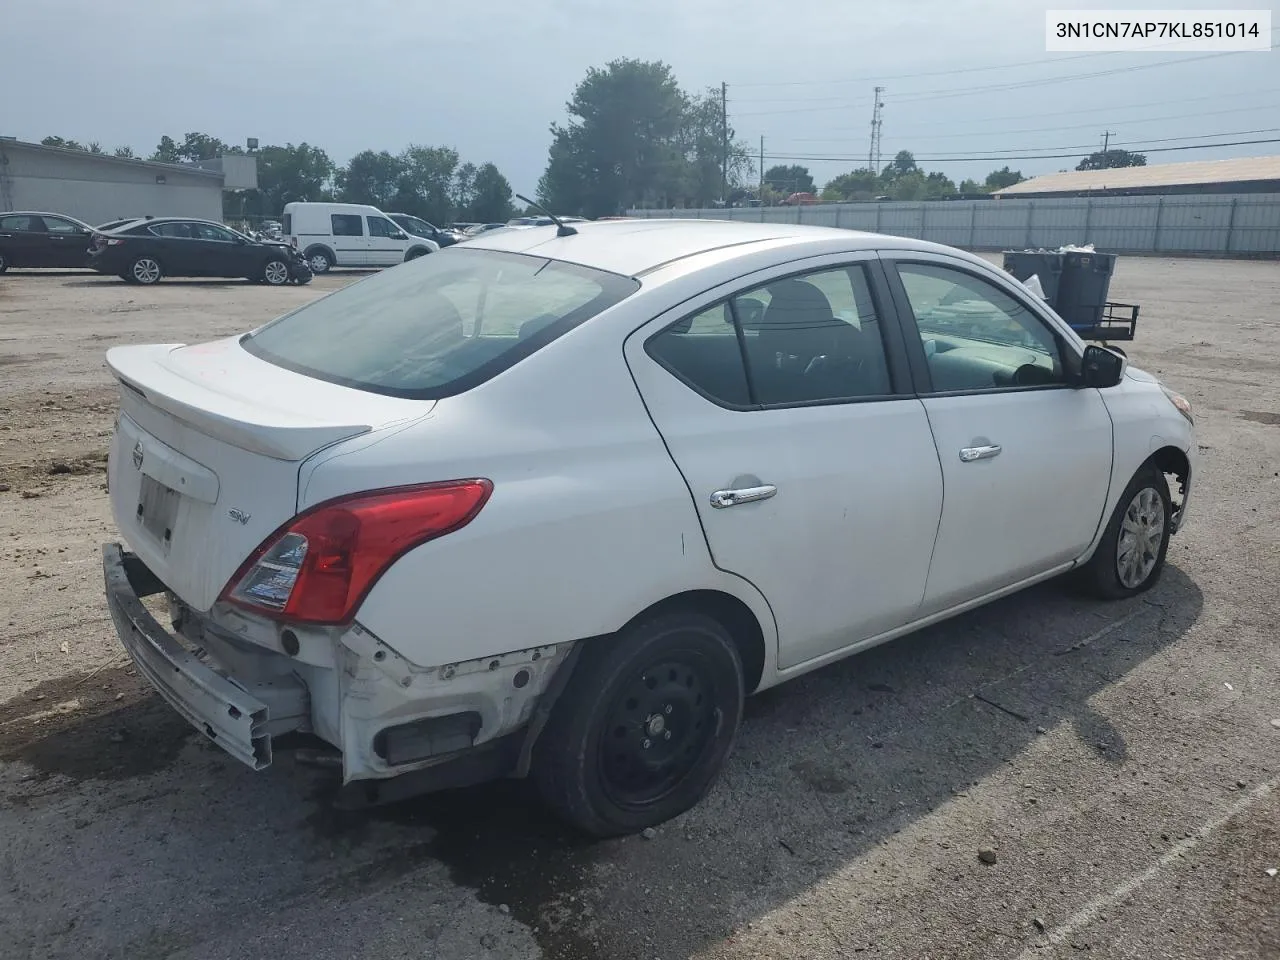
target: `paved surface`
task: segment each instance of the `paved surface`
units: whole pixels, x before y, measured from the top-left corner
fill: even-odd
[[[964,958],[1280,958],[1280,866],[1280,652],[1274,620],[1280,587],[1280,264],[1122,259],[1112,297],[1143,304],[1133,361],[1165,378],[1194,402],[1204,460],[1187,529],[1174,540],[1162,584],[1140,600],[1100,605],[1051,583],[753,698],[740,744],[711,798],[655,835],[588,846],[562,833],[514,782],[417,801],[369,815],[339,817],[328,809],[325,776],[284,759],[255,775],[197,737],[133,675],[111,631],[102,599],[97,545],[111,534],[101,469],[115,401],[100,357],[114,342],[189,342],[244,330],[349,279],[332,274],[303,289],[170,281],[151,291],[81,274],[10,274],[0,279],[0,747],[0,954],[7,958],[574,958],[580,960],[791,957]]]

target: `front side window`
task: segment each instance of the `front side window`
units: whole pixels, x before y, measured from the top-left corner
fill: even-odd
[[[1060,342],[1047,325],[1024,304],[983,278],[956,268],[932,264],[902,262],[896,266],[908,298],[935,392],[1007,389],[1014,387],[1066,384]]]
[[[389,220],[379,217],[367,216],[370,237],[390,238],[394,236],[399,232],[399,228]]]
[[[456,250],[445,256],[423,257],[348,286],[304,306],[243,337],[241,343],[247,351],[267,361],[305,375],[375,393],[418,399],[437,399],[461,393],[503,371],[633,293],[640,285],[633,279],[556,260],[482,250]]]
[[[84,232],[82,227],[71,221],[58,217],[44,216],[42,219],[47,232],[52,233],[66,235],[75,234]]]
[[[235,242],[237,236],[229,230],[212,224],[193,224],[194,232],[197,239],[224,242]]]
[[[363,228],[362,219],[359,215],[349,214],[331,214],[332,235],[337,236],[363,236]]]
[[[675,375],[712,400],[731,406],[779,406],[888,396],[892,391],[879,313],[862,265],[822,270],[776,280],[733,296],[728,302],[669,326],[646,344],[650,354]]]

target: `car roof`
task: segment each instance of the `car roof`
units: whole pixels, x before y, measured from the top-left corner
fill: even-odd
[[[21,210],[5,210],[0,212],[0,216],[43,216],[55,217],[73,221],[79,223],[85,222],[71,215],[49,211]]]
[[[637,276],[683,259],[727,248],[769,243],[773,247],[839,240],[847,250],[910,249],[926,252],[955,252],[950,248],[919,240],[851,230],[794,224],[688,219],[656,218],[574,223],[576,235],[560,238],[554,225],[487,232],[468,242],[467,247],[538,255],[629,276]]]

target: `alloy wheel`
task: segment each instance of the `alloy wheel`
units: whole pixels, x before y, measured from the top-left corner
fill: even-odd
[[[266,282],[271,285],[282,285],[288,282],[289,278],[289,273],[287,265],[283,262],[278,260],[272,260],[266,264],[263,275]]]
[[[161,267],[154,259],[144,257],[135,261],[131,269],[132,276],[141,284],[154,284],[161,278]]]

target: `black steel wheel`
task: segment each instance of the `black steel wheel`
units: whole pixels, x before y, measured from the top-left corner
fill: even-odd
[[[711,617],[693,612],[668,614],[633,626],[614,637],[590,640],[537,745],[533,774],[544,800],[564,819],[588,834],[601,837],[634,832],[664,822],[692,807],[706,794],[721,770],[741,722],[744,693],[743,671],[737,648],[724,627]]]

